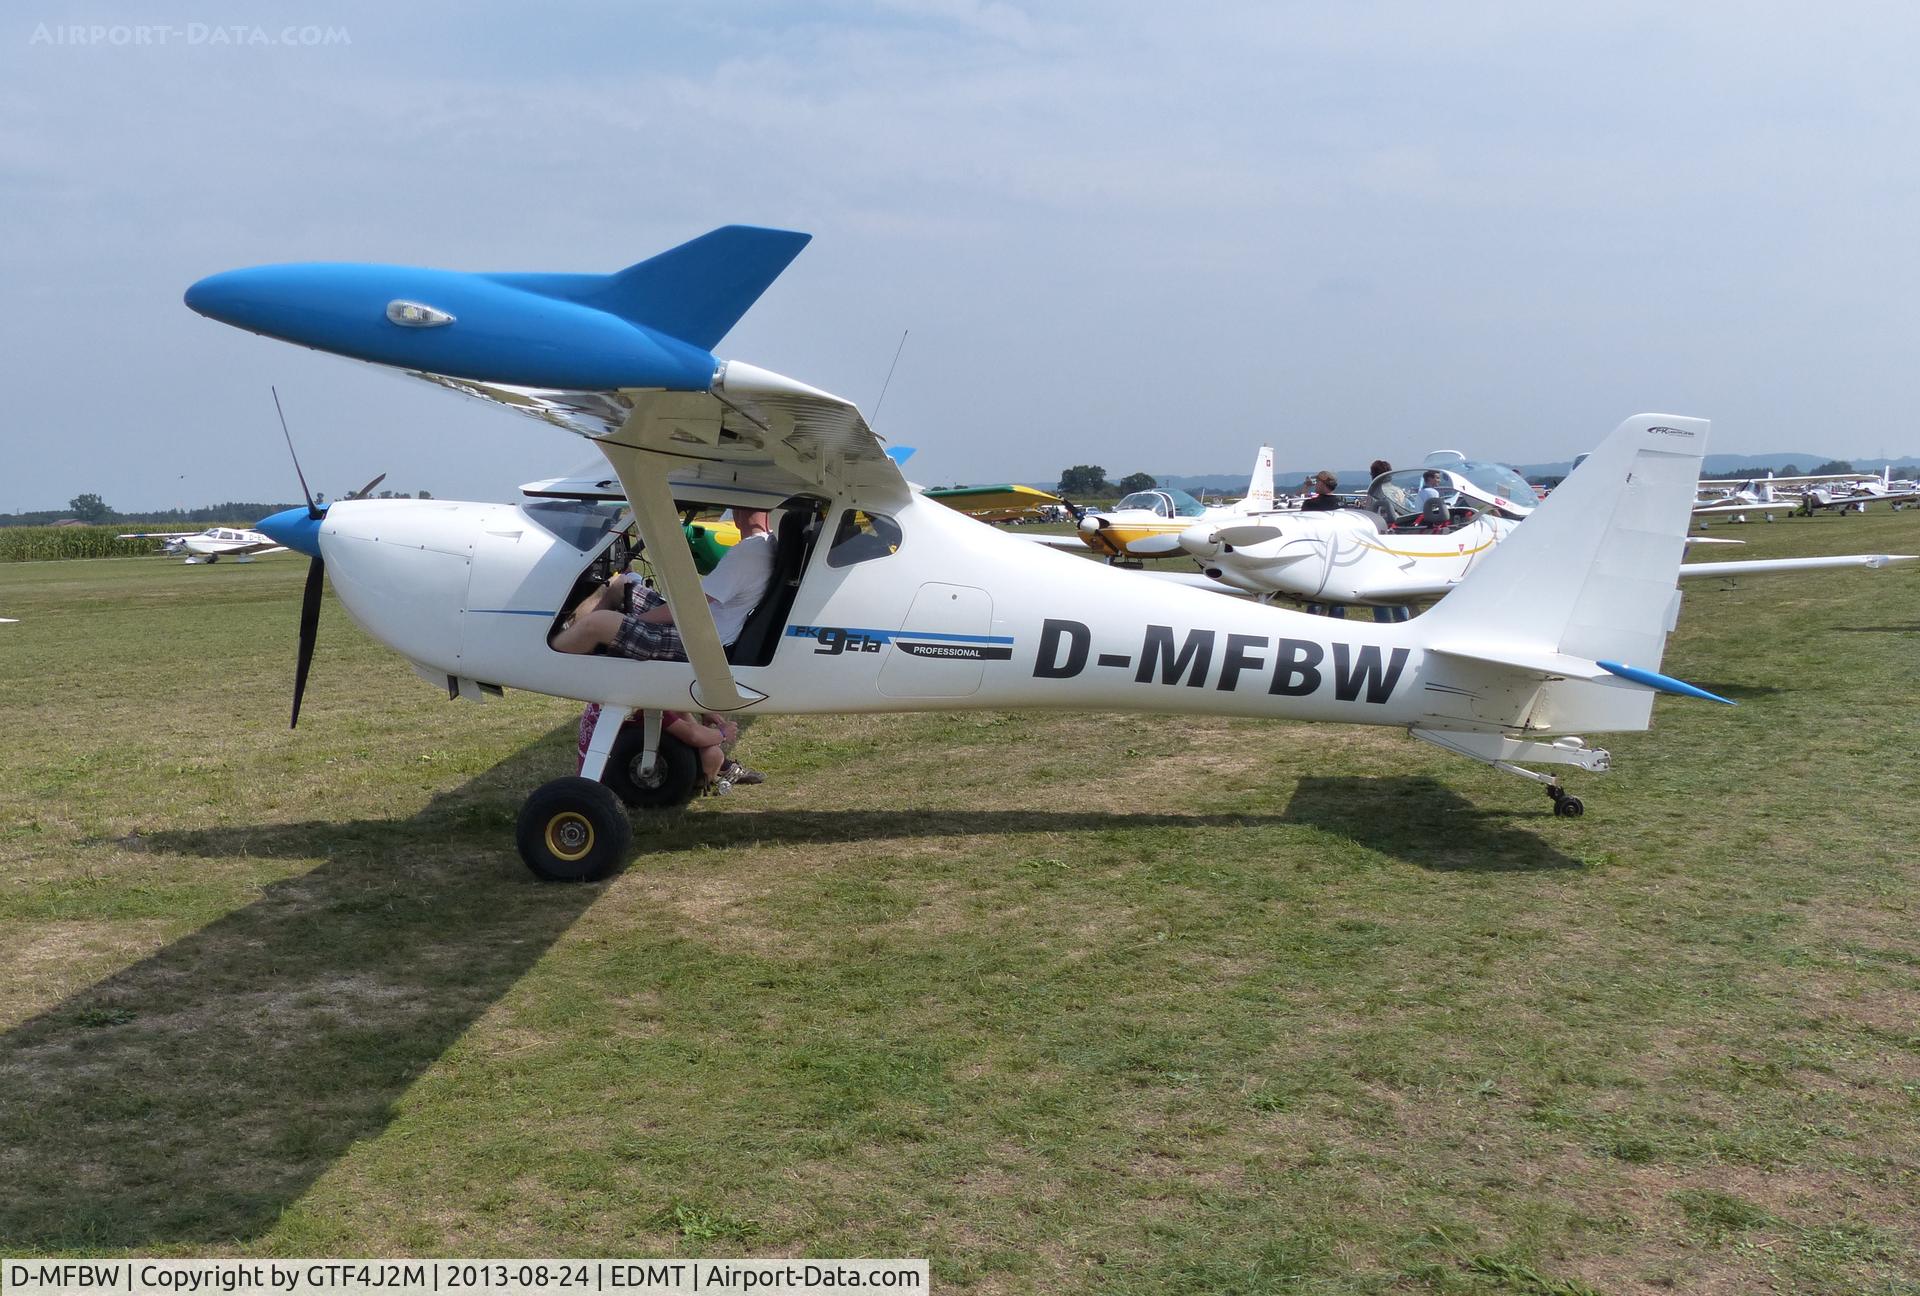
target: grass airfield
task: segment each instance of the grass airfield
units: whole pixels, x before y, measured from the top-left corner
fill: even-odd
[[[327,603],[301,730],[285,729],[303,558],[199,567],[149,558],[0,565],[0,758],[0,1254],[927,1255],[941,1292],[1920,1292],[1920,686],[1920,567],[1692,583],[1664,668],[1743,705],[1660,700],[1652,733],[1606,737],[1617,772],[1569,778],[1589,813],[1558,821],[1538,789],[1385,730],[1131,716],[979,713],[761,720],[743,752],[771,782],[638,827],[633,865],[597,886],[538,885],[514,856],[511,823],[527,790],[571,769],[574,705],[532,695],[451,705]],[[1702,558],[1920,549],[1920,512],[1714,528],[1751,543]]]

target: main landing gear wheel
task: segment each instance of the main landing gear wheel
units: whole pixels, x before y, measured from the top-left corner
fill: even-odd
[[[631,844],[632,830],[626,811],[613,791],[601,783],[580,777],[565,777],[545,784],[529,796],[518,818],[515,840],[522,860],[537,876],[554,881],[588,881],[600,879],[624,861]]]
[[[1567,794],[1558,784],[1550,784],[1547,789],[1548,795],[1553,802],[1555,816],[1572,818],[1579,817],[1584,813],[1584,804],[1578,797]]]
[[[641,769],[644,746],[644,733],[639,723],[623,726],[609,755],[601,781],[626,805],[632,809],[661,810],[682,807],[692,800],[700,781],[700,760],[694,749],[662,732],[653,769],[645,774]]]

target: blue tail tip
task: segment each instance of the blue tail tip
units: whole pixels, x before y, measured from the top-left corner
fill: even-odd
[[[1617,676],[1659,691],[1676,695],[1693,697],[1730,706],[1739,705],[1735,701],[1718,695],[1670,676],[1620,663],[1601,660],[1595,663],[1601,668]]]

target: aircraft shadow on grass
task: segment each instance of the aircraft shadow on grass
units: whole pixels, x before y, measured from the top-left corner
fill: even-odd
[[[1284,816],[1286,822],[1309,825],[1424,869],[1439,871],[1522,872],[1581,868],[1582,862],[1561,852],[1539,836],[1508,821],[1552,820],[1552,808],[1543,794],[1536,810],[1522,811],[1485,809],[1472,803],[1440,781],[1424,776],[1301,778]]]
[[[395,1102],[482,1014],[522,978],[600,894],[601,887],[538,884],[519,867],[501,831],[522,790],[552,775],[562,752],[555,731],[459,788],[440,795],[412,819],[241,826],[151,834],[148,851],[210,857],[321,858],[315,868],[267,887],[261,897],[0,1036],[0,1250],[100,1249],[232,1241],[261,1234],[357,1141],[377,1137],[393,1117]],[[639,868],[649,848],[848,842],[883,838],[1310,824],[1430,869],[1573,869],[1578,863],[1428,778],[1303,779],[1285,816],[998,810],[778,810],[670,816],[640,834]]]
[[[0,1035],[0,1253],[224,1242],[261,1233],[354,1143],[384,1130],[402,1093],[533,966],[600,893],[601,887],[534,885],[502,838],[502,810],[521,789],[553,773],[557,744],[544,739],[432,802],[411,820],[154,834],[146,849],[200,855],[260,853],[323,859],[311,870],[268,886],[259,898]]]

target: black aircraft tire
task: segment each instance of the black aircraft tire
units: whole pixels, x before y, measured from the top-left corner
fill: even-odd
[[[699,755],[691,748],[663,731],[654,768],[650,775],[642,775],[639,768],[644,746],[644,735],[641,724],[624,725],[614,745],[601,780],[627,807],[640,810],[662,810],[682,807],[689,803],[698,789],[701,775]]]
[[[566,777],[544,784],[529,796],[516,822],[516,844],[522,860],[537,876],[550,881],[593,881],[605,876],[625,861],[632,839],[632,824],[615,794],[601,783],[579,777]]]

